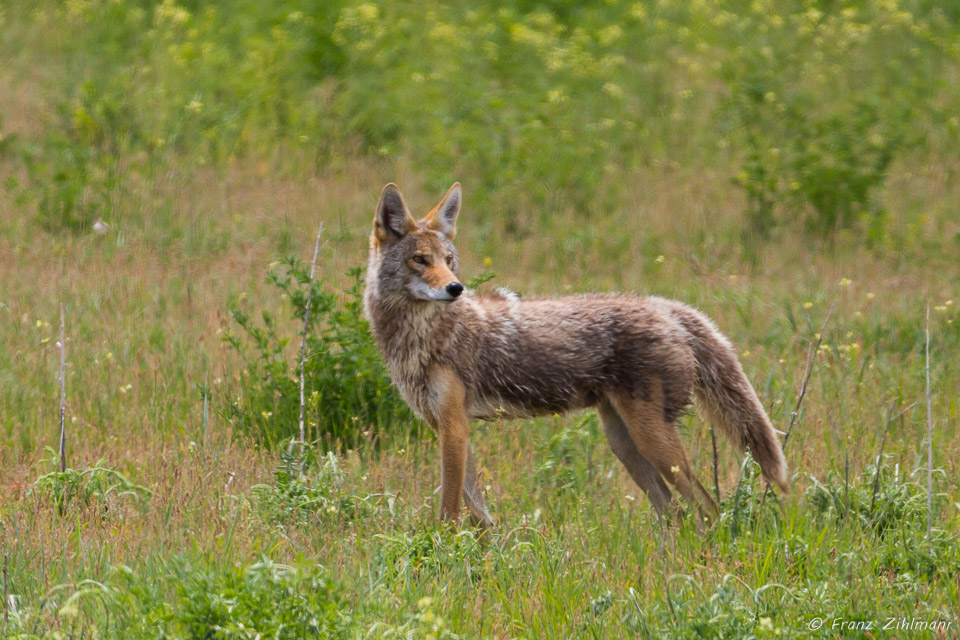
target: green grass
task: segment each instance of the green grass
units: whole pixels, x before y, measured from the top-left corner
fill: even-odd
[[[954,638],[960,623],[960,438],[957,431],[960,362],[960,187],[959,15],[950,4],[927,2],[604,2],[442,3],[38,1],[0,2],[0,403],[0,536],[8,577],[3,637],[44,638],[461,638],[630,637],[683,638],[864,637],[864,621],[880,623],[873,637]],[[778,429],[790,424],[811,343],[835,301],[800,414],[785,451],[793,477],[790,495],[769,497],[752,464],[718,442],[722,517],[703,531],[690,519],[664,526],[608,449],[593,413],[474,425],[471,436],[497,528],[488,534],[438,525],[436,441],[391,389],[359,311],[354,267],[364,264],[373,207],[383,182],[398,181],[416,214],[426,211],[454,179],[463,182],[466,200],[458,231],[464,275],[531,295],[620,290],[671,296],[702,308],[728,333]],[[297,433],[297,359],[308,259],[318,222],[325,225],[309,344],[306,456],[287,454],[286,441]],[[60,303],[67,311],[67,472],[50,463],[60,430],[57,337]],[[681,428],[700,481],[713,488],[713,449],[706,425],[691,414]],[[933,456],[932,535],[928,537],[924,310],[929,302]],[[882,630],[889,619],[950,622],[947,630]]]

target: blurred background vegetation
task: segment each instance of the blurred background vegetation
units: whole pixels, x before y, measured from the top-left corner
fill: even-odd
[[[696,165],[723,168],[745,193],[750,230],[768,233],[797,221],[819,237],[850,228],[873,244],[889,240],[884,185],[891,163],[953,165],[960,142],[960,48],[957,5],[922,0],[867,2],[826,0],[650,2],[405,2],[353,3],[340,0],[138,2],[99,0],[6,3],[1,19],[5,54],[15,59],[42,48],[45,66],[19,70],[52,93],[39,137],[5,141],[4,150],[22,157],[27,175],[7,181],[49,230],[82,229],[99,217],[114,222],[138,214],[117,206],[116,188],[126,186],[132,173],[149,178],[174,166],[210,166],[222,171],[241,158],[256,158],[283,172],[324,171],[358,155],[402,160],[434,191],[445,188],[452,175],[465,177],[477,217],[486,209],[523,214],[519,227],[537,224],[532,218],[568,208],[586,219],[623,207],[625,191],[637,169]]]

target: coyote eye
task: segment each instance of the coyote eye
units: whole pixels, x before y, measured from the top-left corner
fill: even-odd
[[[446,262],[448,266],[452,266],[453,262],[453,255],[449,253],[446,257]]]
[[[418,264],[426,264],[426,258],[422,255],[413,255],[413,261]]]

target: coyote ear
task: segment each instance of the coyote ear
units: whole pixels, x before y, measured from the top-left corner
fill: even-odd
[[[455,235],[455,224],[461,208],[462,194],[460,182],[456,182],[449,189],[443,198],[427,215],[424,219],[427,223],[428,228],[443,234],[452,241]]]
[[[395,184],[389,182],[383,189],[377,207],[374,222],[374,232],[378,240],[384,243],[398,240],[416,229],[416,224],[409,212],[401,193]]]

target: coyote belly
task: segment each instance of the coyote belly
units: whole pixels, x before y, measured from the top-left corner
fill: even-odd
[[[453,241],[461,200],[460,186],[456,183],[424,218],[414,221],[395,185],[384,187],[374,220],[364,305],[375,337],[403,397],[438,432],[442,462],[442,517],[457,520],[462,496],[476,522],[492,523],[476,484],[475,464],[469,445],[469,418],[524,417],[596,406],[611,449],[662,514],[671,498],[666,480],[691,503],[712,511],[713,499],[694,476],[676,429],[677,418],[694,402],[703,417],[723,430],[740,449],[748,447],[769,480],[786,489],[786,464],[776,435],[729,342],[704,315],[680,303],[662,298],[601,295],[532,299],[521,299],[509,293],[479,295],[466,291],[458,279],[459,261]]]

